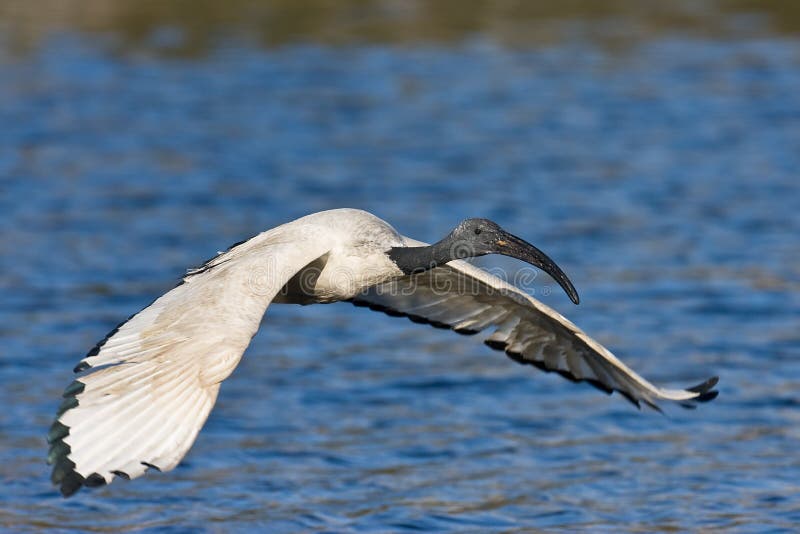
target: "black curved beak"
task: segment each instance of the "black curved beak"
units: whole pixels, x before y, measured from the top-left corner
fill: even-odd
[[[526,262],[542,270],[550,276],[559,284],[569,297],[574,304],[579,304],[580,300],[577,291],[567,276],[556,263],[543,252],[534,246],[524,240],[504,231],[500,233],[494,244],[496,253],[515,258]]]

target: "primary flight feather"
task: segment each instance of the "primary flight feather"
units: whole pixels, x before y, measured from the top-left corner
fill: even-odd
[[[579,295],[564,272],[540,250],[485,219],[467,219],[433,246],[401,236],[387,223],[367,212],[350,208],[315,213],[267,231],[234,246],[187,273],[179,285],[118,326],[93,348],[74,370],[82,374],[65,389],[63,401],[48,434],[52,480],[66,497],[84,486],[104,485],[115,478],[134,479],[152,468],[164,471],[174,468],[187,453],[215,403],[220,384],[233,371],[256,332],[269,303],[326,303],[344,301],[468,334],[491,330],[484,343],[518,361],[560,374],[574,381],[585,381],[609,393],[616,390],[637,406],[642,402],[657,409],[657,401],[672,401],[688,406],[715,398],[716,377],[688,389],[663,389],[645,380],[559,313],[515,287],[462,259],[495,253],[519,258],[549,273],[577,305]]]

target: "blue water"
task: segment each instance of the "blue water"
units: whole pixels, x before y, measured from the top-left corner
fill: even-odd
[[[141,529],[241,531],[257,527],[280,531],[591,529],[595,531],[792,531],[800,522],[800,56],[800,40],[774,37],[738,42],[665,36],[620,52],[578,43],[512,49],[481,38],[443,45],[256,48],[231,44],[191,59],[112,53],[95,41],[67,34],[22,57],[5,55],[0,63],[0,456],[0,528],[17,531],[47,528],[122,531]],[[664,385],[685,386],[719,373],[720,398],[694,411],[640,412],[623,400],[520,365],[471,339],[342,304],[310,307],[273,306],[236,373],[226,382],[207,425],[179,469],[62,498],[50,484],[44,437],[74,365],[110,328],[172,286],[182,273],[233,242],[306,213],[342,206],[369,209],[416,239],[436,240],[467,216],[488,216],[557,259],[578,287],[583,303],[576,307],[543,276],[527,289],[586,329],[649,379]],[[517,263],[491,258],[483,264],[513,270]]]

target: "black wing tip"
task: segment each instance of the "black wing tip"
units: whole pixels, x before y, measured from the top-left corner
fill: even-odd
[[[95,472],[86,477],[83,483],[86,487],[97,487],[102,486],[107,484],[106,479],[100,474]]]
[[[686,390],[693,393],[697,393],[697,396],[680,403],[683,408],[690,409],[697,409],[697,403],[704,403],[716,399],[720,391],[713,389],[719,382],[719,376],[712,376],[711,378],[693,387],[686,388]]]
[[[131,480],[130,479],[130,475],[127,473],[123,471],[117,470],[112,470],[111,473],[127,481]]]
[[[69,410],[78,406],[79,402],[77,398],[73,396],[69,396],[64,399],[59,407],[57,411],[57,417],[59,417]]]
[[[615,390],[638,409],[641,410],[641,404],[639,400],[634,397],[629,393],[621,390]]]
[[[595,379],[588,378],[583,380],[597,389],[607,394],[607,395],[611,395],[614,391],[614,389],[607,386],[600,381]]]
[[[74,397],[82,393],[85,389],[86,384],[78,380],[75,380],[66,387],[62,395],[63,398]]]
[[[505,341],[498,340],[489,338],[489,339],[484,340],[484,344],[491,348],[495,350],[505,350],[506,345]]]
[[[719,383],[719,376],[712,376],[711,378],[693,387],[687,388],[687,391],[699,394],[697,396],[690,399],[689,402],[680,404],[685,408],[692,409],[696,408],[696,403],[703,403],[708,402],[717,398],[719,392],[713,388]]]
[[[414,314],[401,314],[408,318],[412,322],[420,324],[426,324],[439,329],[451,329],[452,327],[450,324],[435,320],[427,318],[426,317]],[[381,310],[385,313],[388,313],[384,310]]]
[[[708,402],[717,398],[719,393],[717,390],[713,390],[705,393],[695,398],[695,401],[700,402]]]
[[[466,336],[473,336],[481,332],[479,329],[473,329],[468,327],[462,328],[457,328],[453,327],[452,329],[455,333]]]
[[[106,479],[98,473],[91,473],[88,477],[84,477],[74,470],[74,463],[70,461],[72,469],[66,472],[62,478],[55,484],[60,484],[60,493],[65,498],[70,497],[76,493],[83,487],[91,488],[103,486],[107,484]]]
[[[97,487],[107,484],[107,480],[101,475],[95,472],[86,477],[75,471],[76,464],[68,456],[71,452],[71,448],[63,439],[69,432],[69,427],[57,421],[50,427],[64,433],[64,435],[59,437],[51,444],[48,462],[54,464],[51,479],[52,483],[58,486],[61,494],[65,499],[72,496],[83,487]]]
[[[59,421],[57,419],[51,426],[48,431],[47,438],[47,444],[53,445],[56,441],[61,440],[69,434],[69,427],[68,427]]]
[[[85,383],[75,380],[64,389],[62,402],[57,411],[56,418],[48,430],[47,441],[50,446],[48,453],[48,463],[53,465],[51,477],[52,483],[60,487],[60,491],[63,497],[69,497],[78,491],[85,483],[86,479],[75,470],[75,464],[69,457],[71,446],[63,440],[70,434],[70,427],[59,420],[63,414],[79,405],[78,395],[84,391]]]
[[[705,381],[695,386],[687,388],[688,391],[701,394],[705,394],[711,391],[712,388],[718,384],[719,380],[719,376],[713,376]]]
[[[162,471],[160,467],[154,464],[144,461],[139,462],[146,467],[150,469],[154,469],[155,471],[160,472]]]
[[[79,402],[77,396],[83,392],[85,388],[85,383],[79,381],[79,380],[75,380],[69,384],[62,395],[63,399],[56,413],[56,424],[58,420],[65,412],[78,406]]]
[[[68,497],[76,493],[85,482],[85,478],[75,471],[75,463],[68,456],[71,452],[71,447],[62,439],[69,434],[69,427],[57,421],[51,427],[51,431],[48,436],[48,442],[54,433],[60,436],[52,440],[48,455],[48,463],[53,464],[53,468],[51,478],[52,483],[60,487],[60,491],[63,497]]]
[[[60,483],[60,492],[63,497],[67,498],[75,494],[84,484],[85,478],[74,470],[73,470],[66,474]]]
[[[84,360],[81,360],[73,369],[74,374],[75,373],[79,373],[86,370],[91,368],[92,367],[89,363]]]

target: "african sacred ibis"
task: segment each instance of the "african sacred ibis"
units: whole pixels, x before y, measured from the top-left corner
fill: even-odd
[[[117,477],[128,479],[139,477],[149,468],[172,470],[189,450],[214,404],[221,383],[236,367],[271,302],[308,304],[344,301],[464,333],[475,333],[494,328],[484,342],[519,362],[558,373],[574,381],[586,381],[606,392],[618,391],[638,406],[641,401],[655,408],[657,400],[674,401],[686,406],[715,398],[717,377],[685,390],[660,388],[645,380],[560,314],[517,288],[462,259],[496,253],[518,258],[547,272],[577,305],[578,295],[565,273],[541,251],[486,219],[467,219],[440,241],[430,246],[399,235],[390,225],[370,213],[353,209],[339,209],[312,214],[272,229],[236,245],[187,273],[180,284],[110,332],[74,369],[82,374],[65,389],[63,402],[48,435],[53,481],[67,497],[84,486],[104,485]]]

